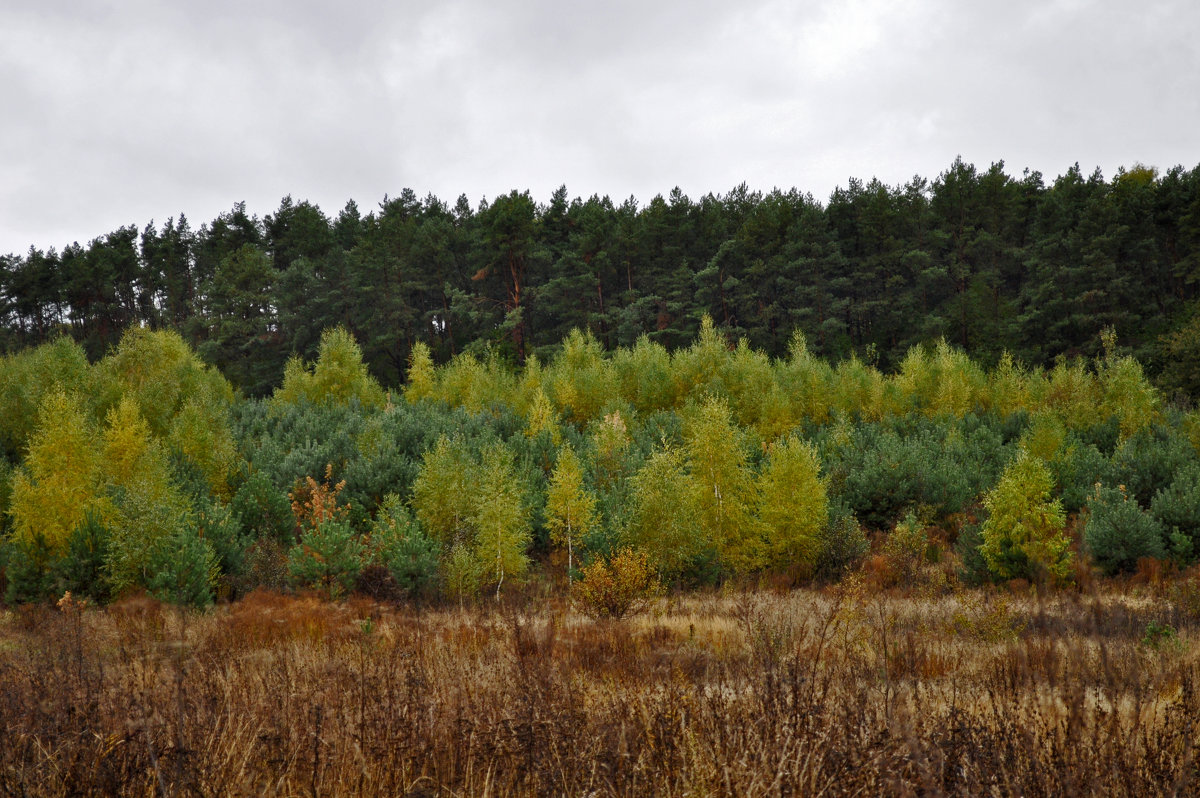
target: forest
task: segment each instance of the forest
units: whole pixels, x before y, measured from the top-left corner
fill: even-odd
[[[897,188],[853,181],[823,205],[798,191],[656,198],[645,206],[555,193],[548,206],[515,192],[472,207],[404,193],[363,216],[351,202],[335,219],[290,198],[262,220],[240,206],[195,230],[181,217],[62,248],[0,258],[0,793],[48,795],[375,794],[401,795],[1194,794],[1200,781],[1200,662],[1194,642],[1200,630],[1200,170],[1131,168],[1108,180],[1073,169],[1053,182],[955,162],[943,175]]]
[[[571,198],[562,187],[545,203],[517,190],[473,205],[464,195],[452,204],[405,190],[364,214],[352,200],[332,218],[308,202],[285,197],[277,210],[259,219],[242,204],[197,227],[185,215],[116,230],[85,243],[0,257],[0,350],[12,352],[66,335],[79,342],[92,361],[107,355],[130,325],[175,330],[244,395],[263,398],[279,386],[288,357],[316,358],[321,330],[340,325],[355,335],[369,369],[385,385],[399,385],[414,344],[426,343],[438,364],[461,352],[494,353],[520,366],[530,354],[547,361],[570,330],[588,331],[608,350],[633,346],[642,335],[672,352],[691,343],[705,314],[731,339],[776,358],[785,356],[795,330],[803,333],[813,353],[835,363],[853,355],[885,371],[895,370],[913,345],[944,339],[990,369],[1005,351],[1029,366],[1052,368],[1057,358],[1100,355],[1100,331],[1109,327],[1168,395],[1200,391],[1200,323],[1196,314],[1200,276],[1200,168],[1132,166],[1109,178],[1074,167],[1048,183],[1036,171],[1010,176],[1000,161],[983,170],[958,159],[936,178],[915,177],[903,187],[852,179],[823,202],[795,189],[764,194],[742,187],[692,200],[677,190],[641,205],[635,199]]]

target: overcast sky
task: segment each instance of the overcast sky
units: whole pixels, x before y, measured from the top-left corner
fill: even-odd
[[[1195,166],[1200,163],[1200,5],[1193,0],[810,0],[672,1],[476,0],[148,2],[144,0],[6,0],[0,11],[0,254],[84,242],[123,226],[186,214],[195,229],[243,199],[253,215],[271,214],[285,194],[316,203],[332,217],[352,198],[365,212],[405,187],[452,202],[462,193],[472,201],[526,188],[542,203],[563,183],[571,196],[635,197],[643,203],[678,186],[691,197],[724,192],[744,181],[754,190],[797,187],[823,200],[852,176],[901,185],[917,174],[933,179],[959,156],[982,167],[1003,159],[1011,175],[1031,167],[1051,180],[1076,162],[1110,176],[1122,165]]]

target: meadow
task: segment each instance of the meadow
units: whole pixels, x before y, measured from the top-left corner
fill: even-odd
[[[67,596],[57,605],[24,605],[0,614],[0,795],[523,795],[1176,795],[1198,793],[1200,589],[1192,578],[1161,579],[1150,571],[1139,578],[1046,593],[1023,587],[879,589],[861,572],[828,587],[794,590],[726,589],[661,596],[622,621],[581,616],[562,595],[507,595],[502,602],[423,607],[375,602],[356,595],[341,603],[261,591],[202,613],[137,597],[97,609]]]

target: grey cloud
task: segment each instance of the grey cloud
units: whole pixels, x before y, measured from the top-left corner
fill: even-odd
[[[258,215],[272,212],[284,194],[313,200],[332,216],[350,198],[366,209],[405,186],[451,201],[528,188],[541,198],[564,182],[572,194],[650,197],[678,185],[693,196],[747,182],[754,188],[797,187],[822,198],[852,175],[900,184],[917,172],[933,179],[958,154],[981,165],[1003,158],[1011,171],[1027,166],[1055,175],[1076,161],[1111,172],[1124,162],[1195,165],[1194,131],[1200,118],[1199,51],[1190,40],[1200,13],[1188,0],[1140,3],[1075,0],[963,3],[948,0],[791,0],[565,3],[560,0],[318,3],[313,0],[171,4],[133,0],[127,3],[23,2],[0,13],[0,153],[0,253],[84,241],[121,225],[186,213],[197,225],[242,199]]]

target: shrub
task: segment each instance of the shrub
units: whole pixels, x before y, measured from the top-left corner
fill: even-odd
[[[925,524],[913,513],[909,512],[901,522],[896,525],[885,541],[881,553],[885,561],[887,582],[892,585],[912,586],[922,581],[930,547],[930,541]]]
[[[1088,502],[1088,518],[1084,531],[1084,538],[1092,558],[1106,574],[1135,571],[1139,559],[1146,557],[1161,559],[1165,555],[1163,526],[1128,495],[1124,487],[1110,488],[1098,486]]]
[[[111,536],[111,532],[96,513],[88,512],[81,523],[74,528],[68,539],[66,556],[58,566],[60,587],[77,595],[85,596],[96,602],[103,602],[109,598],[110,590],[105,567]]]
[[[857,519],[851,510],[843,504],[831,504],[829,511],[829,521],[822,537],[816,563],[816,573],[818,577],[834,580],[838,579],[868,553],[870,545]]]
[[[466,545],[460,542],[454,545],[444,559],[442,569],[445,580],[445,589],[447,594],[457,597],[461,605],[467,598],[473,598],[478,595],[481,585],[481,564]]]
[[[1126,492],[1142,506],[1149,506],[1158,491],[1169,486],[1178,472],[1197,463],[1197,453],[1186,437],[1173,428],[1159,427],[1153,430],[1143,430],[1120,445],[1114,455],[1112,462],[1112,482],[1126,486]]]
[[[582,611],[590,617],[620,619],[630,614],[641,610],[647,602],[660,592],[660,585],[645,553],[622,547],[608,562],[599,557],[582,569],[581,579],[573,586],[573,592]]]
[[[1110,460],[1093,444],[1084,442],[1073,433],[1068,433],[1067,440],[1048,465],[1059,488],[1061,499],[1065,512],[1076,513],[1086,505],[1090,493],[1097,482],[1107,482],[1111,479],[1112,467]]]
[[[220,571],[217,556],[208,540],[201,536],[199,527],[191,523],[180,523],[173,532],[160,539],[151,547],[147,561],[148,576],[145,583],[148,591],[159,600],[179,605],[201,608],[211,605]]]
[[[977,523],[970,523],[963,526],[960,530],[954,545],[954,550],[961,564],[958,573],[959,579],[970,586],[977,587],[991,580],[993,576],[981,551],[983,540],[980,527]]]
[[[364,565],[364,548],[357,535],[345,521],[328,519],[305,530],[299,543],[288,552],[288,571],[294,585],[323,592],[328,598],[337,598],[352,589]]]
[[[860,424],[852,428],[840,427],[827,435],[824,447],[825,470],[830,476],[831,494],[845,502],[865,525],[873,529],[889,529],[908,508],[924,504],[933,510],[935,521],[959,512],[996,479],[1004,458],[1004,443],[1000,431],[987,425],[910,417],[883,423]]]
[[[55,594],[57,587],[54,569],[57,554],[44,535],[35,533],[28,536],[4,540],[4,554],[6,583],[5,600],[10,603],[49,601]]]
[[[296,520],[285,492],[275,487],[265,473],[252,469],[236,492],[230,505],[232,514],[251,541],[267,539],[289,544],[295,541]]]
[[[223,590],[222,595],[228,597],[236,585],[240,584],[246,570],[247,560],[247,549],[252,541],[247,537],[230,508],[215,502],[204,501],[195,513],[193,522],[197,528],[198,532],[211,546],[221,575],[220,579]]]
[[[1162,524],[1165,533],[1179,543],[1173,549],[1187,548],[1187,552],[1183,559],[1190,560],[1200,553],[1200,466],[1194,465],[1179,472],[1168,487],[1158,490],[1150,504],[1151,515]]]
[[[397,588],[410,598],[427,593],[434,587],[438,573],[438,544],[424,535],[418,523],[396,494],[389,494],[383,501],[371,526],[370,539],[371,559],[385,567]]]

